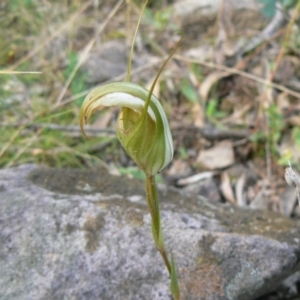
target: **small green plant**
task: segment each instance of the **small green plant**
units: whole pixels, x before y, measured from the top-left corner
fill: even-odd
[[[153,94],[154,87],[164,67],[176,50],[179,45],[173,50],[159,71],[149,91],[139,85],[130,82],[131,74],[130,74],[133,51],[133,47],[137,32],[147,0],[139,18],[128,61],[127,82],[115,82],[96,88],[87,95],[83,103],[80,114],[80,125],[84,134],[83,124],[88,122],[93,113],[101,108],[115,106],[120,107],[120,111],[117,119],[116,130],[119,141],[127,153],[141,169],[145,173],[146,181],[145,185],[147,202],[152,219],[152,235],[156,246],[161,255],[170,275],[171,280],[170,291],[175,300],[180,300],[180,294],[173,254],[170,261],[166,251],[161,225],[161,221],[157,189],[155,179],[155,175],[171,162],[173,155],[173,143],[167,118],[159,100]]]
[[[181,91],[184,96],[192,103],[194,103],[194,104],[198,102],[198,97],[194,87],[192,85],[189,80],[185,78],[185,79],[182,80],[181,85]]]
[[[18,11],[16,10],[20,9],[20,5],[23,5],[26,9],[30,9],[34,8],[35,4],[33,0],[23,0],[21,4],[20,2],[22,1],[18,0],[11,0],[8,5],[9,11],[11,12]]]
[[[179,147],[179,148],[178,150],[180,159],[184,160],[188,158],[188,154],[186,149],[183,147]]]
[[[226,115],[226,113],[218,109],[218,105],[219,103],[218,99],[215,98],[208,101],[210,102],[207,103],[206,112],[206,116],[210,121],[214,121],[219,118],[225,117]]]
[[[267,110],[267,115],[269,126],[269,133],[266,138],[270,146],[271,152],[272,153],[276,155],[278,152],[277,147],[278,149],[278,143],[280,139],[282,134],[282,130],[284,127],[284,123],[282,114],[278,112],[278,109],[276,105],[271,105]]]
[[[165,30],[169,22],[171,13],[171,8],[168,8],[164,10],[158,10],[154,13],[149,9],[147,9],[145,10],[145,14],[151,22],[156,30],[160,31]],[[170,25],[174,27],[171,29],[177,29],[174,25]]]
[[[278,145],[280,140],[282,136],[282,131],[284,128],[284,122],[282,114],[278,110],[277,105],[272,105],[266,109],[267,129],[262,129],[251,135],[250,139],[256,144],[261,146],[265,143],[268,143],[271,155],[275,158],[279,159]],[[282,158],[280,158],[278,162],[281,164],[285,164],[290,157],[289,156]]]
[[[195,63],[192,63],[191,66],[191,71],[195,77],[196,77],[199,82],[202,82],[204,77],[203,72],[203,68],[199,65]]]

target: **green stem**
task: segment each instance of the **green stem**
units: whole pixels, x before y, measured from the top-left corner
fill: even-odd
[[[155,242],[157,248],[161,255],[168,270],[169,274],[171,274],[171,265],[167,256],[164,244],[164,241],[161,228],[160,215],[157,190],[154,176],[150,176],[146,178],[146,184],[147,202],[148,206],[152,219],[152,230],[153,238]]]
[[[155,182],[155,176],[146,176],[146,186],[147,202],[149,210],[151,215],[152,221],[152,230],[153,238],[155,242],[157,248],[161,255],[168,270],[169,274],[171,278],[171,282],[170,289],[174,300],[180,300],[180,293],[175,265],[175,263],[172,254],[172,263],[171,265],[166,252],[161,227],[159,206],[157,190]]]
[[[166,249],[158,249],[162,257],[167,268],[168,270],[170,276],[171,274],[171,266],[165,250]]]

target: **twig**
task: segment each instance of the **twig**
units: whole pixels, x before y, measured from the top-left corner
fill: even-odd
[[[267,173],[268,185],[271,181],[272,171],[272,160],[271,153],[270,144],[267,140],[265,143],[266,159],[266,163]],[[267,126],[267,136],[269,136],[269,126]]]
[[[6,124],[0,123],[0,126],[13,127],[20,127],[21,125],[21,129],[19,133],[24,129],[29,129],[34,130],[45,129],[66,132],[71,133],[78,134],[78,136],[82,136],[79,126],[75,125],[62,125],[50,123],[29,123],[24,125],[16,124]],[[109,128],[97,128],[90,126],[86,125],[85,130],[89,136],[99,136],[100,134],[104,134],[107,136],[115,136],[115,129]],[[1,157],[1,155],[3,151],[3,149],[0,154]]]
[[[178,125],[173,125],[171,129],[174,133],[174,135],[176,135],[178,131],[186,131],[191,132],[191,133],[196,135],[198,133],[206,139],[210,141],[229,139],[233,139],[236,140],[238,139],[247,140],[250,135],[250,131],[246,129],[234,129],[218,128],[210,125],[204,126],[200,128],[196,126],[192,125],[187,125],[187,126],[180,124]]]
[[[42,74],[42,72],[32,71],[21,71],[5,70],[0,70],[0,74]]]

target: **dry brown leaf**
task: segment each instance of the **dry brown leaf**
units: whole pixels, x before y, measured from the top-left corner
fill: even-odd
[[[224,168],[229,166],[233,164],[235,160],[234,158],[234,154],[232,142],[229,140],[224,140],[224,141],[217,143],[214,147],[200,151],[198,157],[197,156],[197,161],[201,166],[210,170],[212,170]]]
[[[169,175],[167,176],[181,177],[185,177],[191,174],[191,168],[187,162],[181,159],[174,159],[171,166],[166,172]]]
[[[234,125],[232,124],[239,125],[243,125],[245,124],[244,115],[252,108],[252,104],[248,103],[250,104],[245,104],[244,106],[238,107],[240,106],[235,107],[233,113],[229,116],[228,117],[223,119],[223,124],[227,124]]]
[[[298,115],[294,115],[292,116],[287,119],[288,123],[294,126],[300,127],[300,116]]]
[[[205,113],[202,108],[200,104],[201,103],[196,103],[192,108],[192,115],[194,122],[193,120],[193,125],[197,127],[203,127],[205,124]]]
[[[216,70],[218,71],[214,71],[207,76],[203,81],[199,89],[199,92],[204,102],[206,102],[208,98],[210,90],[211,90],[212,86],[216,83],[221,79],[230,75],[230,73],[224,71],[220,71]]]
[[[246,175],[243,173],[239,178],[236,183],[235,191],[236,193],[237,205],[240,206],[246,206],[247,204],[246,198],[244,197],[243,192],[245,184],[246,179]]]
[[[279,146],[280,157],[289,157],[290,160],[296,162],[300,160],[300,151],[299,146],[295,143],[293,138],[291,132],[287,132],[283,134],[280,145]]]
[[[194,48],[189,49],[183,53],[185,57],[193,58],[197,58],[202,57],[200,58],[204,61],[213,61],[214,59],[214,48],[212,45],[202,44]]]
[[[179,179],[177,182],[178,185],[182,186],[199,182],[200,181],[213,177],[216,173],[214,172],[208,171],[210,172],[203,172],[196,174],[193,175],[186,178]]]
[[[284,92],[280,93],[277,97],[277,106],[278,110],[281,114],[285,111],[284,110],[288,109],[290,105],[289,100],[288,94]]]
[[[116,111],[116,108],[111,108],[113,109],[108,109],[102,114],[97,118],[93,124],[93,127],[102,128],[107,128],[110,122],[113,115],[114,111]]]
[[[227,172],[223,172],[221,176],[221,184],[220,188],[223,195],[225,197],[227,201],[233,204],[236,204],[236,198],[235,200],[233,189],[232,189],[229,176]]]

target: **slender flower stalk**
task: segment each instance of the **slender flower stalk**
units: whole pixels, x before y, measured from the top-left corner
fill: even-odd
[[[173,157],[173,143],[167,117],[159,101],[153,94],[154,87],[164,67],[181,43],[181,40],[161,67],[149,91],[139,85],[130,82],[130,73],[133,50],[133,46],[142,15],[148,1],[146,1],[139,19],[135,33],[128,62],[127,82],[115,82],[96,88],[87,95],[82,105],[80,113],[80,126],[84,135],[84,123],[87,123],[94,112],[105,107],[118,106],[120,109],[116,125],[116,130],[119,141],[127,153],[146,174],[146,184],[145,184],[147,203],[150,213],[152,221],[152,233],[155,244],[162,257],[170,276],[171,280],[170,290],[172,295],[175,300],[180,300],[180,294],[177,276],[174,259],[172,254],[170,263],[166,250],[161,227],[161,221],[157,189],[155,181],[155,175],[170,163]]]
[[[164,261],[170,275],[171,275],[171,266],[166,253],[165,248],[163,237],[161,229],[160,214],[156,185],[154,176],[151,176],[146,178],[146,182],[147,202],[148,206],[152,219],[152,233],[156,246],[162,257]]]

